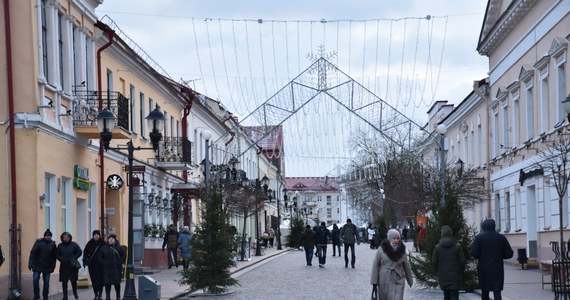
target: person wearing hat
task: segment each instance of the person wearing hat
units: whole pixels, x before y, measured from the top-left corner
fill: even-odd
[[[103,270],[102,275],[102,282],[105,288],[106,299],[110,299],[111,286],[115,286],[116,295],[117,299],[121,299],[120,294],[120,284],[122,277],[122,267],[126,257],[125,252],[121,246],[116,243],[116,235],[112,234],[108,236],[107,243],[102,248],[99,257],[99,261],[102,265]]]
[[[98,300],[102,299],[103,284],[102,281],[102,265],[99,261],[98,258],[100,251],[105,244],[102,238],[99,230],[94,230],[92,234],[92,238],[88,242],[85,247],[83,255],[83,266],[88,268],[89,274],[95,297],[94,299]]]
[[[471,246],[471,256],[478,259],[477,268],[479,284],[482,291],[481,296],[483,300],[490,299],[489,294],[492,290],[495,299],[501,299],[501,294],[504,284],[504,267],[503,260],[512,258],[514,253],[506,237],[497,232],[495,228],[496,224],[494,219],[485,219],[481,225],[482,232],[476,235]]]
[[[57,259],[60,263],[59,268],[59,280],[62,284],[63,300],[68,300],[68,282],[70,282],[75,299],[78,299],[77,286],[78,276],[78,272],[81,266],[79,265],[78,258],[82,256],[82,251],[80,247],[76,242],[72,241],[72,235],[68,232],[63,232],[60,237],[61,243],[58,244],[57,249]]]
[[[413,278],[404,243],[400,240],[400,233],[394,229],[390,229],[387,234],[387,239],[382,242],[377,252],[373,263],[370,282],[377,291],[378,299],[404,300],[404,289],[406,280],[410,288],[413,284]]]
[[[302,245],[304,249],[305,253],[306,263],[307,266],[312,266],[312,261],[315,245],[315,232],[312,230],[310,225],[306,225],[305,230],[302,234],[301,239]]]
[[[162,249],[163,253],[167,247],[167,253],[168,269],[170,269],[174,266],[178,267],[177,251],[178,245],[177,241],[178,241],[179,234],[175,227],[172,223],[168,228],[168,231],[164,235]]]
[[[49,287],[50,275],[54,272],[56,264],[56,245],[52,238],[52,232],[48,228],[44,233],[43,238],[37,239],[30,252],[28,267],[29,270],[33,271],[33,286],[34,300],[40,299],[39,284],[40,274],[43,282],[42,299],[48,299],[49,295]]]
[[[445,225],[441,227],[441,237],[433,252],[432,261],[438,280],[440,287],[443,291],[444,295],[444,300],[459,300],[459,291],[462,285],[463,274],[466,261],[462,248],[452,236],[452,230],[449,226]]]
[[[180,248],[180,252],[182,259],[183,265],[183,269],[186,270],[188,269],[189,263],[192,257],[192,247],[191,243],[193,238],[193,236],[190,230],[189,226],[183,226],[182,231],[179,235],[177,243]]]

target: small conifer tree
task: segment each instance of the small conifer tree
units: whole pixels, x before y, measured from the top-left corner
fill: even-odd
[[[227,217],[222,207],[223,199],[221,191],[218,186],[214,186],[211,191],[209,197],[204,193],[201,199],[205,199],[204,208],[202,213],[204,217],[202,223],[198,225],[192,241],[192,261],[187,270],[181,272],[182,278],[177,282],[181,285],[185,285],[189,286],[189,290],[205,289],[206,293],[219,294],[227,291],[227,287],[238,284],[237,280],[230,276],[230,268],[236,265],[230,250],[232,241],[230,226],[227,222]]]
[[[298,249],[302,243],[302,235],[304,231],[304,223],[303,218],[296,211],[291,218],[290,228],[290,232],[288,236],[286,236],[286,246],[290,248]]]

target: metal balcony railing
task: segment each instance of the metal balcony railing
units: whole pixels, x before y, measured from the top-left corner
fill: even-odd
[[[192,143],[187,139],[172,137],[165,137],[160,144],[159,155],[157,159],[160,162],[170,162],[191,163],[193,162],[191,148],[192,150]]]
[[[76,126],[95,126],[97,123],[96,118],[99,112],[99,96],[97,91],[76,91],[75,96],[76,102],[74,106],[72,115],[74,124]],[[119,92],[102,92],[102,96],[103,108],[108,108],[117,117],[117,126],[121,127],[127,131],[129,131],[129,99],[127,98]]]

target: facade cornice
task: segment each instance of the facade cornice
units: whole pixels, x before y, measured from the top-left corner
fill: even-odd
[[[539,0],[515,0],[484,37],[480,42],[477,51],[482,55],[488,56],[503,42],[505,38],[516,26],[538,1]],[[491,9],[500,9],[500,6],[496,6]]]

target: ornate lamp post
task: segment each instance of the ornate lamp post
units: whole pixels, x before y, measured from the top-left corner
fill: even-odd
[[[259,231],[259,202],[261,194],[261,188],[263,188],[264,192],[264,196],[266,196],[269,182],[269,178],[268,177],[264,175],[264,176],[261,180],[257,179],[256,180],[256,186],[255,184],[256,193],[255,193],[257,198],[256,201],[256,212],[255,216],[256,230],[256,239],[257,243],[255,256],[261,256],[261,250],[259,246],[259,238],[260,240]]]
[[[134,195],[133,184],[133,155],[135,150],[153,150],[157,152],[159,148],[159,143],[162,138],[162,132],[164,125],[164,116],[157,104],[155,108],[146,118],[148,124],[148,128],[152,128],[149,136],[152,144],[152,148],[133,147],[132,140],[128,142],[127,147],[114,147],[115,150],[128,150],[129,171],[128,202],[128,246],[126,279],[123,299],[137,299],[134,281],[133,246],[133,200]],[[112,138],[112,131],[115,125],[116,118],[111,111],[106,108],[97,115],[97,122],[102,142],[106,151],[110,148],[110,142]]]

